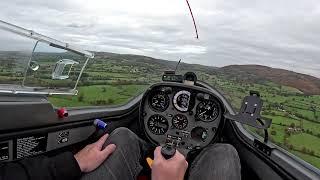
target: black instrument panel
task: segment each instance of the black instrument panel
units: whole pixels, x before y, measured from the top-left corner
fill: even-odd
[[[153,86],[147,90],[142,100],[140,108],[140,121],[144,129],[146,134],[150,141],[157,145],[163,145],[167,144],[174,145],[180,151],[185,154],[192,150],[200,149],[208,145],[213,141],[217,134],[224,111],[224,107],[220,100],[212,93],[206,89],[195,86],[190,86],[178,83],[160,83]]]

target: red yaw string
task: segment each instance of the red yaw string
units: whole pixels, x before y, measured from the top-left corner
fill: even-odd
[[[192,10],[190,5],[188,1],[189,0],[186,0],[187,4],[189,8],[190,12],[191,15],[193,20],[194,26],[196,33],[196,38],[199,39],[198,30],[196,25],[195,18],[194,18]]]

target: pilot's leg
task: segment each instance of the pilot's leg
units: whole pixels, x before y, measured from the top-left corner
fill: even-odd
[[[241,180],[241,169],[240,160],[238,154],[236,150],[232,145],[226,144],[213,144],[213,145],[206,147],[195,159],[190,168],[189,175],[189,180],[213,180],[211,179],[218,180]]]
[[[109,180],[117,180],[121,179],[132,180],[136,180],[137,175],[139,174],[143,167],[140,164],[140,160],[143,156],[144,150],[146,147],[145,142],[142,140],[135,134],[126,128],[118,128],[112,132],[106,142],[104,147],[112,143],[117,145],[116,149],[110,157],[99,167],[94,171],[90,173],[83,175],[82,180],[98,180],[102,179]]]

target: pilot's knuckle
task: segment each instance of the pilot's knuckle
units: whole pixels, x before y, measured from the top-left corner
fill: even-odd
[[[88,149],[93,147],[94,145],[95,144],[91,144],[87,145],[87,147]]]
[[[160,166],[161,163],[157,161],[154,161],[152,165],[152,166],[156,167]]]
[[[184,157],[179,157],[179,162],[185,162],[185,161]]]

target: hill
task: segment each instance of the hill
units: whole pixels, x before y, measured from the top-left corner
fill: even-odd
[[[270,81],[280,85],[288,86],[293,87],[300,90],[305,94],[310,95],[320,94],[320,79],[312,76],[294,72],[282,69],[273,68],[265,66],[257,65],[233,65],[227,66],[220,68],[210,66],[206,66],[197,64],[193,64],[181,63],[179,67],[179,71],[186,71],[205,72],[203,73],[225,76],[228,78],[234,79],[238,81],[254,83],[262,83]],[[133,65],[146,67],[153,70],[158,72],[158,74],[165,70],[174,69],[177,63],[177,62],[158,59],[153,58],[145,56],[134,55],[128,54],[119,54],[104,52],[95,52],[96,60],[102,60],[114,61],[114,63],[128,64]]]
[[[95,59],[99,61],[108,60],[109,62],[111,61],[115,63],[121,63],[121,65],[128,65],[141,66],[146,67],[161,73],[166,70],[174,70],[177,64],[178,60],[176,61],[171,61],[153,58],[151,57],[137,55],[127,54],[120,54],[105,52],[94,52],[95,54]],[[181,62],[179,66],[179,70],[182,71],[197,71],[204,72],[210,74],[214,73],[218,68],[216,67],[200,65],[201,64],[189,64]]]
[[[201,72],[211,75],[216,75],[224,77],[228,79],[233,79],[239,82],[246,82],[259,84],[269,82],[273,82],[279,85],[288,86],[295,88],[307,95],[320,95],[320,79],[312,76],[282,69],[273,68],[259,65],[231,65],[220,68],[196,64],[190,64],[182,62],[179,66],[179,71],[181,72],[192,71],[197,73]],[[139,67],[144,70],[139,72],[143,72],[158,77],[166,70],[174,70],[178,62],[165,60],[144,56],[128,54],[120,54],[105,52],[95,52],[95,59],[89,62],[88,71],[97,71],[97,69],[106,72],[112,72],[116,73],[118,71],[115,67],[122,69],[126,66],[129,74],[130,69]],[[11,66],[22,66],[24,63],[15,63],[21,59],[25,60],[26,55],[19,52],[14,52],[0,51],[0,66],[15,64]],[[60,54],[52,53],[42,53],[43,56],[60,56]],[[104,66],[109,62],[110,67]],[[90,65],[96,65],[91,68]],[[1,73],[5,75],[6,71]],[[15,62],[11,60],[15,58]]]
[[[282,69],[273,68],[265,66],[257,65],[229,65],[231,66],[226,66],[219,69],[218,71],[222,74],[231,78],[236,79],[240,81],[246,81],[254,83],[260,83],[264,81],[271,81],[278,84],[293,87],[300,90],[305,94],[310,95],[320,94],[320,79],[312,76],[294,72]]]
[[[193,64],[181,63],[179,67],[179,71],[188,71],[203,72],[208,74],[212,74],[224,76],[234,79],[238,81],[254,83],[262,83],[270,81],[280,85],[288,86],[293,87],[300,90],[305,94],[310,95],[320,94],[320,79],[312,76],[294,72],[282,69],[273,68],[265,66],[257,65],[233,65],[227,66],[220,68],[210,66],[206,66],[197,64]],[[147,67],[160,73],[165,70],[174,69],[177,63],[178,62],[163,60],[145,56],[134,55],[128,54],[119,54],[104,52],[95,52],[96,58],[98,60],[110,60],[116,63],[127,64]]]

